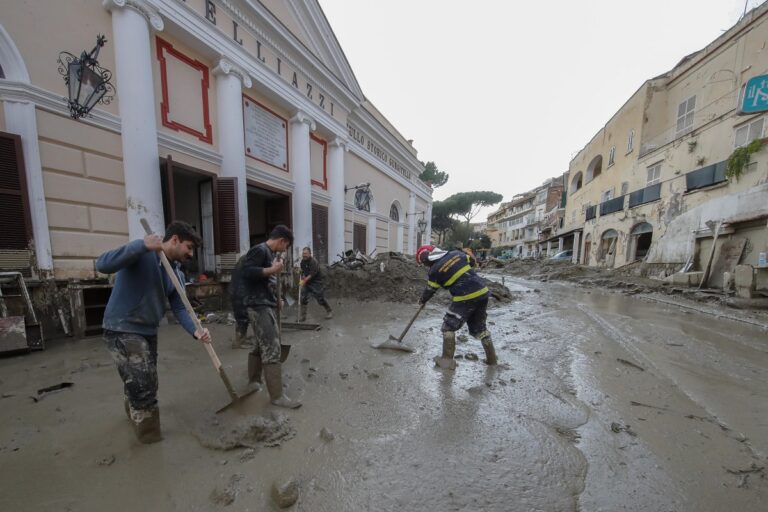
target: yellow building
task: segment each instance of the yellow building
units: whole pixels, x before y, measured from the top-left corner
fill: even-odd
[[[678,269],[687,263],[704,269],[712,244],[713,231],[707,225],[708,221],[724,223],[720,235],[743,247],[741,263],[757,266],[762,253],[768,249],[768,151],[762,150],[752,155],[751,162],[738,179],[726,177],[725,171],[728,159],[735,149],[765,136],[765,114],[740,115],[739,108],[747,80],[768,71],[768,53],[764,50],[768,39],[768,3],[754,10],[705,48],[684,58],[669,72],[646,81],[573,159],[569,166],[567,200],[561,244],[574,248],[574,262],[617,267],[637,260],[666,265]],[[722,285],[722,275],[713,275],[708,285]]]
[[[104,251],[144,235],[139,220],[145,217],[159,233],[171,219],[188,220],[205,239],[190,272],[222,275],[253,242],[263,240],[275,224],[290,224],[296,236],[295,251],[310,245],[321,262],[334,262],[343,251],[357,248],[370,255],[394,250],[413,254],[422,240],[430,240],[431,188],[418,179],[422,166],[413,147],[364,95],[317,1],[173,0],[69,0],[65,2],[6,1],[0,16],[0,195],[0,270],[16,269],[41,280],[52,277],[59,281],[98,279],[93,260]],[[99,65],[110,73],[112,88],[87,117],[72,120],[65,97],[68,93],[63,77],[71,58],[94,47],[98,33],[107,37],[97,55]]]

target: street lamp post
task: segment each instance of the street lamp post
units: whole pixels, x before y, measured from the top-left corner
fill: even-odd
[[[99,51],[107,41],[103,35],[98,35],[96,45],[89,54],[84,50],[79,57],[65,51],[61,52],[57,61],[59,65],[58,70],[63,77],[68,89],[68,98],[66,98],[72,119],[78,119],[87,115],[97,103],[110,104],[116,88],[110,83],[112,72],[100,66],[97,59]]]

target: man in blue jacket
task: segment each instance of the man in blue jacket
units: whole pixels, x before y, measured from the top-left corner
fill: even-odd
[[[456,331],[467,323],[470,335],[481,341],[486,357],[486,364],[491,365],[497,364],[497,358],[491,336],[486,326],[486,311],[490,293],[484,281],[473,271],[469,255],[460,250],[446,251],[428,245],[419,247],[416,257],[418,262],[428,267],[428,281],[419,303],[424,305],[439,288],[446,288],[452,296],[452,303],[445,315],[441,329],[443,336],[443,344],[442,355],[434,358],[436,365],[444,369],[455,369],[456,363],[454,359],[456,338]]]
[[[195,248],[201,244],[201,238],[188,223],[176,221],[169,225],[163,238],[152,234],[101,255],[96,262],[96,270],[105,274],[117,273],[103,319],[104,338],[124,384],[126,414],[132,422],[138,440],[143,443],[153,443],[161,440],[159,409],[157,403],[157,329],[165,313],[167,299],[177,319],[187,332],[204,343],[210,343],[210,335],[207,329],[197,331],[170,279],[162,266],[159,252],[163,251],[173,266],[182,286],[185,281],[178,265],[193,256]]]

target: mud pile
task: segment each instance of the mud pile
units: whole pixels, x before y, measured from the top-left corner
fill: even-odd
[[[235,423],[226,421],[214,416],[205,419],[198,427],[194,433],[201,445],[207,448],[226,451],[241,447],[255,449],[260,446],[271,447],[278,446],[294,437],[296,433],[295,429],[288,424],[288,420],[285,416],[274,414],[270,417],[256,416],[249,416]]]
[[[398,255],[386,254],[352,269],[346,268],[341,265],[336,265],[327,269],[327,291],[330,297],[347,298],[365,301],[374,301],[417,303],[426,285],[426,269],[411,259]],[[490,304],[511,302],[514,298],[511,292],[503,285],[489,281],[487,283],[493,298]],[[444,291],[439,293],[431,300],[439,302],[450,302],[450,295]]]

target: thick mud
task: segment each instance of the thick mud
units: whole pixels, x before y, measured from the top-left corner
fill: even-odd
[[[305,403],[301,410],[281,411],[270,406],[264,390],[251,396],[241,408],[213,417],[211,413],[230,401],[204,350],[176,326],[163,326],[160,336],[160,395],[164,440],[157,445],[139,445],[123,412],[121,383],[99,338],[59,343],[42,352],[0,361],[0,510],[26,511],[99,510],[278,510],[272,492],[291,480],[299,495],[293,510],[322,511],[392,510],[587,511],[761,511],[768,497],[768,422],[768,334],[758,327],[634,297],[550,283],[529,284],[505,279],[517,300],[489,311],[489,322],[501,364],[493,369],[466,356],[483,352],[476,339],[459,337],[455,372],[435,370],[431,358],[440,352],[439,328],[444,306],[431,303],[404,340],[417,349],[413,354],[370,348],[402,330],[416,305],[334,300],[335,317],[320,332],[284,332],[283,342],[294,345],[284,369],[287,392]],[[211,325],[216,347],[235,385],[244,388],[247,351],[228,348],[231,326]],[[37,390],[68,381],[73,386],[38,397]],[[308,320],[319,321],[323,312],[312,303]]]

